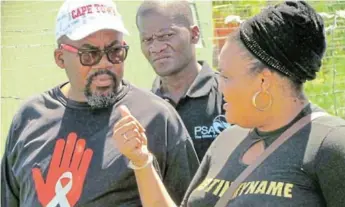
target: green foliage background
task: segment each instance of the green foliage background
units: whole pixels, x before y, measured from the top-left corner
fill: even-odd
[[[334,16],[328,18],[324,17],[325,26],[327,33],[327,48],[322,67],[317,79],[311,82],[308,82],[305,89],[306,93],[310,98],[312,102],[322,107],[331,113],[345,118],[345,15],[345,1],[307,1],[319,13],[323,13],[329,16]],[[229,15],[235,15],[240,16],[242,20],[244,20],[260,12],[262,8],[281,2],[282,1],[242,1],[213,1],[213,23],[218,25],[223,23],[225,18]],[[222,25],[225,29],[228,26],[224,24]],[[344,15],[343,18],[339,15]]]

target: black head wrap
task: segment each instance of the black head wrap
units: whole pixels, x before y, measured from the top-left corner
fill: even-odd
[[[308,80],[312,80],[316,77],[316,73],[320,70],[322,58],[326,48],[326,44],[323,21],[321,16],[317,14],[313,8],[303,1],[286,1],[286,2],[273,6],[268,7],[259,14],[241,24],[240,37],[243,43],[251,53],[268,66],[289,77],[297,81],[302,83]]]

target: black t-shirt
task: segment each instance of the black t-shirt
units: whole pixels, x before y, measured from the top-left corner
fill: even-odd
[[[148,148],[156,157],[162,179],[169,192],[177,203],[181,200],[199,164],[192,142],[180,118],[173,107],[154,95],[149,91],[143,91],[123,81],[123,88],[119,93],[115,105],[111,108],[99,110],[92,110],[87,103],[82,103],[69,100],[65,98],[59,87],[32,98],[25,103],[14,117],[7,140],[6,150],[2,160],[1,171],[1,200],[2,206],[10,207],[19,206],[39,206],[43,203],[52,206],[63,205],[66,201],[71,205],[87,207],[102,206],[127,206],[141,206],[141,203],[133,171],[127,167],[128,161],[117,149],[112,139],[114,125],[121,117],[117,107],[124,104],[145,128],[148,139]],[[75,152],[71,141],[66,143],[65,149],[63,144],[68,136],[78,140]],[[63,160],[72,162],[66,164]],[[34,170],[41,172],[35,174]],[[87,148],[89,154],[85,153]],[[80,162],[78,166],[78,155]],[[85,164],[89,161],[89,165]]]
[[[306,206],[310,207],[325,206],[337,207],[345,205],[345,199],[344,195],[345,185],[345,120],[330,115],[316,119],[304,127],[274,152],[240,185],[235,194],[235,198],[228,205],[232,207],[254,206],[277,207]],[[214,206],[218,200],[226,191],[230,185],[247,166],[242,161],[242,156],[250,146],[260,140],[264,140],[266,147],[270,145],[279,135],[300,118],[312,111],[319,111],[321,109],[308,105],[289,125],[275,131],[266,133],[245,129],[235,126],[223,132],[211,146],[204,158],[186,194],[181,206],[196,207],[207,207]],[[239,139],[244,140],[232,151],[228,150],[232,139]]]
[[[181,117],[193,141],[197,154],[201,161],[208,148],[219,133],[229,126],[225,119],[223,107],[224,102],[223,97],[219,89],[219,74],[210,68],[206,62],[199,61],[199,64],[203,67],[184,96],[180,100],[177,104],[170,99],[162,94],[161,89],[161,81],[159,77],[156,78],[153,84],[152,91],[157,95],[161,97],[174,106]]]

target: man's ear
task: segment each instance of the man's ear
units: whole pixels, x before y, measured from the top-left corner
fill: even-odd
[[[200,38],[200,31],[198,26],[196,25],[193,26],[191,26],[191,27],[192,43],[195,44],[197,44]]]
[[[54,54],[55,64],[56,62],[57,66],[61,68],[62,69],[66,68],[65,67],[64,63],[63,54],[62,50],[58,48],[59,49],[55,49]]]

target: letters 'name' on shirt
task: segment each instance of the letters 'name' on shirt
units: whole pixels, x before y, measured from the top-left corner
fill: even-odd
[[[263,194],[275,196],[288,198],[292,198],[292,190],[294,185],[290,183],[278,182],[272,181],[268,181],[262,180],[264,181],[254,181],[241,183],[234,194],[234,198],[242,195],[251,194]],[[197,190],[201,191],[210,192],[210,191],[216,196],[220,197],[224,194],[231,184],[231,182],[223,180],[217,179],[207,178],[198,186]]]

